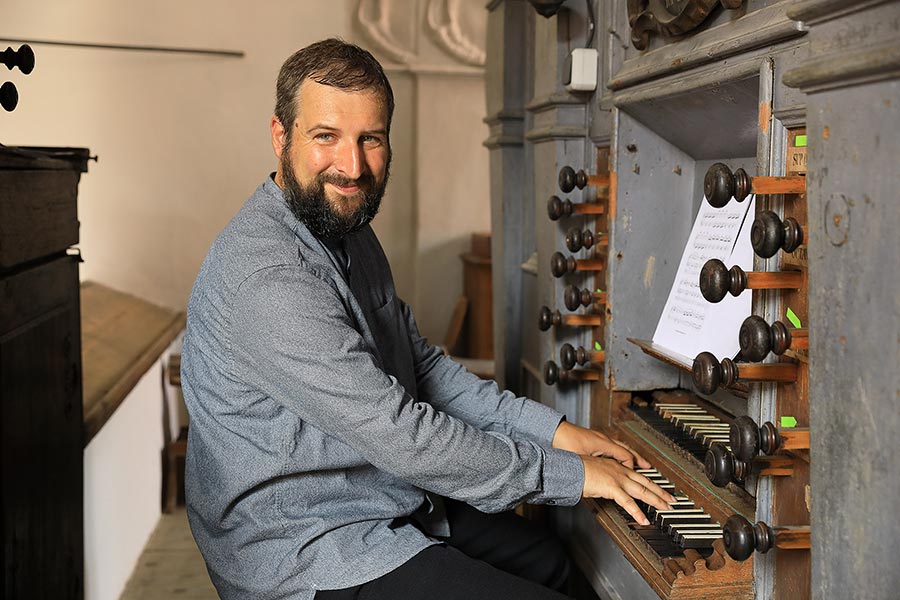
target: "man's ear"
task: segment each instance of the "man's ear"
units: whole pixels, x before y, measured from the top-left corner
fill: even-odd
[[[284,150],[286,138],[286,130],[278,118],[274,114],[271,118],[270,125],[273,150],[277,158],[280,159]]]

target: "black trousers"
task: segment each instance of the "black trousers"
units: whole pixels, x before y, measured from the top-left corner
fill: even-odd
[[[427,548],[392,572],[365,584],[344,589],[317,592],[315,600],[476,600],[482,598],[493,600],[561,600],[568,598],[557,591],[564,587],[570,569],[569,560],[560,541],[546,529],[511,512],[490,515],[482,513],[464,503],[446,499],[445,503],[452,536],[443,544]]]

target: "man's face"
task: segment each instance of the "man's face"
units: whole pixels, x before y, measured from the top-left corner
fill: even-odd
[[[376,214],[387,183],[390,151],[387,135],[387,114],[381,96],[375,91],[350,92],[306,80],[301,86],[298,95],[297,115],[289,135],[274,117],[272,123],[273,147],[280,160],[276,178],[292,211],[317,237],[338,238],[367,224]]]

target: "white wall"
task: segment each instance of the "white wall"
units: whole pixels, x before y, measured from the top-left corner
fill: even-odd
[[[85,600],[117,600],[133,570],[146,542],[158,522],[161,511],[161,455],[163,436],[162,364],[157,362],[143,377],[104,426],[89,443],[84,452],[84,498]]]
[[[483,48],[483,0],[429,3],[424,0],[268,0],[264,2],[222,2],[218,0],[156,0],[147,3],[112,0],[6,0],[3,4],[3,34],[16,38],[242,50],[247,55],[240,59],[203,56],[70,48],[36,45],[36,68],[30,76],[3,72],[19,88],[20,102],[14,113],[0,113],[0,142],[7,145],[82,146],[99,156],[80,184],[82,276],[181,310],[210,242],[275,164],[267,135],[277,72],[284,59],[297,48],[333,34],[369,47],[384,60],[397,92],[394,176],[375,226],[395,270],[399,293],[414,306],[425,334],[440,340],[461,287],[458,253],[467,245],[469,231],[489,229],[487,151],[479,144],[485,137],[482,68],[463,65],[435,43],[437,28],[428,25],[425,4],[444,9],[437,18],[457,20],[458,30],[469,30]],[[389,42],[396,37],[407,54],[391,54]],[[442,74],[420,78],[417,71],[434,67]]]

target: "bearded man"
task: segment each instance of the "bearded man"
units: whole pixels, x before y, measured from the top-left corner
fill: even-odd
[[[298,51],[285,62],[279,74],[270,135],[278,165],[214,242],[192,290],[182,364],[182,386],[191,417],[185,486],[191,527],[218,593],[226,600],[254,598],[329,599],[560,599],[569,565],[559,541],[508,510],[523,502],[574,505],[582,496],[613,498],[641,522],[646,522],[633,497],[663,510],[673,498],[631,468],[647,462],[604,435],[568,423],[560,413],[477,378],[420,337],[409,307],[396,296],[388,262],[369,224],[377,212],[388,178],[393,94],[381,66],[368,52],[339,40],[325,40]]]

